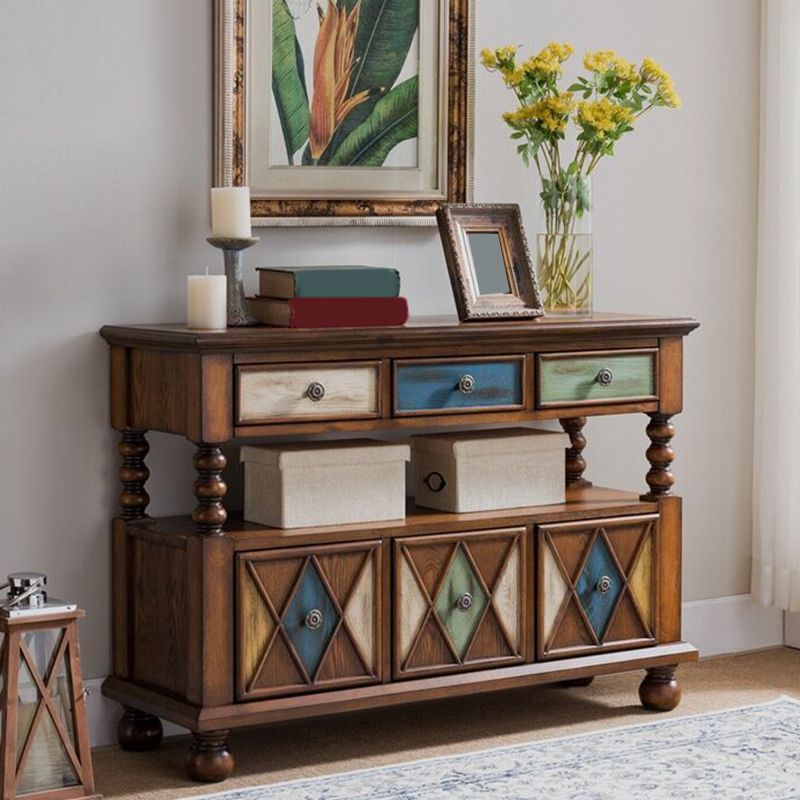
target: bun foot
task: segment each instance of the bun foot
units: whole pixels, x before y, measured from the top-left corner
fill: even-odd
[[[158,718],[129,706],[124,706],[124,713],[117,726],[117,737],[119,744],[124,750],[137,752],[153,750],[159,746],[163,737],[163,730],[161,722]]]
[[[190,745],[186,759],[186,765],[189,776],[195,781],[211,783],[223,781],[229,777],[235,768],[235,759],[227,745],[227,739],[229,731],[214,732],[194,734],[195,742]]]
[[[588,677],[572,679],[559,682],[557,685],[562,688],[579,688],[588,687],[594,680],[594,676],[588,676]]]
[[[655,667],[647,669],[647,674],[639,688],[639,694],[642,705],[645,709],[662,712],[670,711],[677,707],[681,700],[682,690],[675,676],[677,665],[662,667]]]

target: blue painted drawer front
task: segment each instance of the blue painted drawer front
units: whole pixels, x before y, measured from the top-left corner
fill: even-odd
[[[432,412],[447,410],[489,409],[523,406],[522,359],[497,361],[471,361],[428,363],[399,362],[396,366],[395,377],[395,413]],[[466,375],[474,377],[474,388],[469,394],[459,390],[459,382]]]

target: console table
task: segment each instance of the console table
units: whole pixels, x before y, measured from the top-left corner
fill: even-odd
[[[698,656],[695,647],[681,641],[681,499],[672,493],[672,417],[682,410],[682,340],[699,324],[692,320],[597,313],[590,318],[461,324],[449,318],[418,318],[402,328],[315,330],[247,328],[205,333],[176,325],[104,327],[101,333],[111,347],[111,425],[121,433],[121,512],[113,521],[113,671],[102,691],[125,706],[118,739],[128,750],[156,747],[162,736],[158,716],[189,728],[195,736],[186,761],[191,776],[202,781],[223,780],[235,766],[226,738],[232,728],[551,682],[585,685],[596,675],[643,668],[640,700],[649,709],[669,711],[681,700],[675,667]],[[308,434],[374,434],[439,427],[532,423],[557,418],[572,440],[566,459],[567,502],[558,505],[455,515],[410,506],[404,521],[286,530],[253,526],[225,507],[225,443]],[[593,487],[584,477],[584,425],[590,415],[647,414],[646,487],[642,492]],[[195,509],[185,516],[156,519],[148,517],[147,431],[177,434],[195,443]]]

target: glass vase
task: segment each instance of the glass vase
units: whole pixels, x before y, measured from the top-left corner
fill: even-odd
[[[564,314],[569,315],[591,314],[593,289],[593,254],[591,216],[591,183],[588,177],[563,173],[559,181],[546,181],[541,193],[539,233],[537,237],[537,276],[545,312],[552,315]]]

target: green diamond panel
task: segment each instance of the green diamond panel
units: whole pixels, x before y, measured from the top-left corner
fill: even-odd
[[[435,602],[436,610],[446,629],[460,657],[463,657],[485,608],[488,598],[480,583],[464,550],[461,544],[450,565]],[[468,593],[473,601],[468,608],[463,607],[460,601]]]

